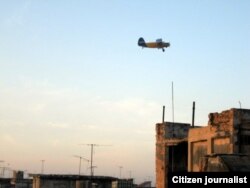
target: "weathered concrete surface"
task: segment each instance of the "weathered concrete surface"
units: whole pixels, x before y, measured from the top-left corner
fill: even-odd
[[[30,175],[33,179],[33,188],[59,188],[57,187],[64,188],[83,188],[98,185],[99,188],[111,188],[112,182],[117,180],[118,179],[114,177],[104,176],[92,176],[80,175],[82,176],[75,175],[45,174],[30,174]]]
[[[203,171],[205,168],[204,157],[207,156],[227,154],[227,158],[223,157],[211,158],[206,162],[214,162],[215,166],[214,166],[205,170],[231,170],[234,168],[226,166],[224,162],[234,158],[228,156],[230,155],[246,154],[250,155],[250,109],[238,109],[232,108],[232,109],[224,111],[220,113],[210,113],[209,116],[208,125],[200,127],[191,127],[190,124],[165,122],[165,123],[156,124],[156,182],[157,188],[167,188],[167,175],[169,171],[182,171],[186,169],[187,171],[194,172]],[[244,157],[245,162],[248,161]],[[231,163],[236,166],[236,163]]]
[[[156,127],[156,183],[156,187],[159,188],[163,188],[167,187],[167,175],[169,170],[178,169],[182,171],[185,171],[187,164],[187,160],[186,158],[187,154],[182,156],[181,151],[183,152],[187,151],[187,145],[184,146],[180,143],[186,142],[187,144],[187,136],[190,125],[190,124],[177,123],[165,122],[166,123],[157,124]]]
[[[211,154],[213,155],[208,155],[202,158],[201,167],[201,171],[204,172],[229,172],[227,171],[234,172],[250,172],[250,157],[249,155],[237,154]]]
[[[201,158],[207,154],[227,154],[242,153],[246,153],[250,154],[250,110],[242,109],[232,109],[217,113],[210,113],[209,118],[208,125],[204,127],[198,128],[194,128],[189,130],[188,139],[188,171],[201,171],[200,167]]]

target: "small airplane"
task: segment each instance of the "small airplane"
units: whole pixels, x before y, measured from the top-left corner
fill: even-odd
[[[170,43],[168,42],[161,41],[163,40],[161,38],[156,40],[155,42],[145,42],[145,40],[141,37],[140,39],[139,37],[138,44],[139,46],[144,47],[152,48],[156,48],[160,49],[161,48],[164,53],[165,49],[163,48],[166,48],[170,46]]]

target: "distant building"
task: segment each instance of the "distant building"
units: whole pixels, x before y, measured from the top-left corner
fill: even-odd
[[[149,181],[146,181],[142,183],[137,185],[137,188],[151,188],[152,187],[151,184],[153,182]]]
[[[119,179],[117,180],[112,182],[112,188],[134,188],[135,186],[133,182],[133,179]]]
[[[218,113],[210,113],[209,118],[208,125],[201,127],[193,127],[189,124],[181,123],[165,122],[156,124],[156,188],[167,188],[167,178],[168,172],[188,172],[211,171],[250,171],[250,110],[246,109],[231,109]]]
[[[13,171],[13,178],[0,178],[0,188],[32,188],[32,179],[24,179],[24,172],[22,171]]]
[[[113,181],[117,181],[117,178],[104,176],[89,176],[69,175],[61,175],[51,174],[47,175],[43,174],[33,174],[29,175],[33,178],[33,184],[32,188],[96,188],[110,188],[112,187],[112,183]]]
[[[10,188],[11,186],[11,179],[9,178],[0,178],[0,188]]]

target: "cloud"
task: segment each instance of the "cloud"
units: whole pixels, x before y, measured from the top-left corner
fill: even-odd
[[[65,123],[60,123],[52,122],[48,122],[48,126],[54,128],[56,128],[65,129],[69,127],[69,125]]]
[[[60,145],[60,141],[57,139],[55,139],[51,141],[51,143],[53,147],[58,147],[56,146]]]
[[[1,136],[2,137],[2,141],[1,142],[5,145],[14,145],[18,144],[18,143],[12,135],[8,134],[6,134],[6,133]]]
[[[68,160],[66,156],[82,153],[88,157],[90,147],[79,147],[80,143],[110,144],[114,147],[102,148],[96,148],[95,161],[98,162],[98,156],[104,156],[99,160],[110,162],[110,158],[116,158],[118,164],[126,160],[133,166],[135,163],[134,154],[138,157],[148,155],[152,156],[151,150],[146,148],[151,146],[147,141],[154,133],[154,121],[160,107],[156,102],[147,100],[143,98],[128,98],[110,99],[95,95],[79,89],[54,85],[44,80],[36,81],[24,76],[16,87],[4,86],[0,95],[1,129],[7,134],[2,134],[0,142],[5,145],[5,158],[23,152],[26,158],[38,162],[42,157],[46,159],[49,165],[49,159],[57,158],[59,153],[61,160]],[[104,168],[100,165],[102,162],[98,163],[100,171]],[[138,151],[142,146],[144,153]],[[14,162],[17,159],[12,157]],[[12,146],[10,149],[7,145]]]

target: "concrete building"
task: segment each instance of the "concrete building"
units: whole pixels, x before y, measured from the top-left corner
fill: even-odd
[[[151,186],[152,182],[150,181],[146,181],[142,183],[137,185],[137,188],[152,188],[152,184]]]
[[[165,123],[160,123],[156,125],[156,188],[163,188],[167,187],[167,176],[169,171],[187,171],[188,153],[188,141],[187,143],[188,132],[190,128],[190,124],[163,122]]]
[[[117,180],[112,182],[112,188],[134,188],[135,186],[133,180],[134,179],[119,179]]]
[[[9,178],[0,178],[0,188],[8,188],[12,187],[11,183],[11,179]]]
[[[232,109],[217,113],[210,113],[209,118],[208,125],[199,127],[184,123],[165,122],[156,124],[156,182],[157,188],[167,188],[167,178],[168,172],[186,172],[213,171],[250,171],[250,160],[249,156],[250,152],[250,110],[246,109]]]
[[[32,188],[96,188],[111,188],[112,186],[112,182],[117,180],[117,178],[104,176],[94,176],[64,175],[55,175],[49,174],[51,175],[39,174],[32,174],[30,175],[33,179],[33,184]]]
[[[24,179],[24,172],[22,171],[13,171],[13,177],[11,178],[0,178],[0,188],[32,188],[32,179]]]

